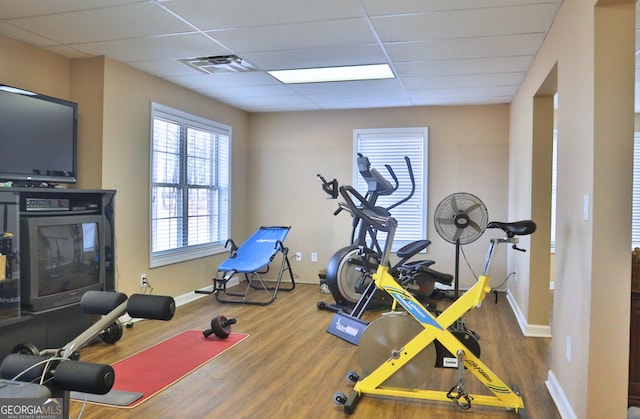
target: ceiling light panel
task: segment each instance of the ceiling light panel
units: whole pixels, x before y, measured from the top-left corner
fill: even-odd
[[[376,64],[374,65],[350,66],[284,70],[276,71],[271,71],[268,73],[285,84],[330,82],[343,81],[367,80],[395,78],[390,67],[386,64]]]

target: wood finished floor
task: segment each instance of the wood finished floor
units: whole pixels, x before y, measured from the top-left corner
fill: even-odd
[[[493,304],[493,295],[489,296],[481,308],[472,310],[466,317],[467,327],[480,335],[481,359],[506,382],[518,384],[526,405],[518,414],[499,408],[472,405],[471,410],[463,410],[452,403],[398,399],[363,397],[352,416],[345,415],[341,407],[333,403],[333,395],[337,390],[349,394],[352,387],[345,378],[348,371],[359,371],[356,347],[325,332],[333,313],[316,309],[317,301],[330,301],[330,295],[321,294],[317,285],[298,284],[293,292],[280,292],[276,301],[268,307],[218,303],[213,296],[208,296],[178,308],[172,321],[142,321],[125,330],[122,339],[113,345],[99,343],[81,350],[81,360],[89,362],[112,363],[188,329],[207,329],[212,317],[218,314],[236,318],[238,323],[232,327],[232,332],[247,333],[251,337],[133,409],[117,408],[88,404],[84,407],[82,418],[257,418],[404,418],[513,418],[518,417],[552,419],[560,417],[545,386],[549,363],[549,339],[523,337],[504,295],[500,295],[498,304]],[[429,382],[441,382],[441,389],[446,391],[457,382],[456,370],[434,368]],[[480,392],[482,386],[469,374],[466,387],[471,391]],[[70,417],[77,417],[83,404],[72,400]],[[367,316],[378,316],[377,312],[368,312]]]

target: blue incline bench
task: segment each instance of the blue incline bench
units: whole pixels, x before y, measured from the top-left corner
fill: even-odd
[[[213,290],[196,290],[195,293],[215,294],[217,300],[223,303],[236,303],[260,305],[269,305],[276,299],[278,291],[291,291],[296,287],[288,256],[288,248],[284,247],[284,242],[289,232],[291,227],[277,226],[262,226],[239,247],[230,239],[226,241],[225,248],[230,244],[229,257],[218,267],[217,277],[213,279]],[[228,281],[240,274],[244,274],[246,285],[244,292],[232,292],[227,289]],[[276,279],[268,279],[261,277],[269,272],[269,267],[278,253],[282,254],[278,275]],[[291,285],[287,287],[281,288],[281,280],[286,269],[289,273]],[[263,293],[255,292],[260,289]]]

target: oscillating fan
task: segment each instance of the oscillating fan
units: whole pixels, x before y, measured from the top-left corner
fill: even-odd
[[[469,193],[460,192],[452,194],[443,199],[437,207],[434,216],[434,222],[436,230],[441,237],[448,242],[456,245],[455,269],[454,278],[455,290],[454,298],[457,299],[459,291],[459,265],[460,247],[476,240],[482,235],[488,222],[488,212],[486,207],[482,201],[477,197]]]

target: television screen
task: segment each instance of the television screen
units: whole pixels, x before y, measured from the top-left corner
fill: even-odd
[[[100,250],[98,224],[94,222],[60,225],[42,225],[37,227],[37,234],[38,242],[37,247],[38,275],[38,297],[40,297],[83,288],[98,283],[100,279]]]
[[[21,182],[76,183],[77,103],[75,103],[6,86],[0,84],[0,141],[3,157],[0,161],[0,181],[10,180]]]
[[[98,215],[59,215],[57,216],[44,216],[22,217],[20,231],[20,296],[22,310],[30,312],[38,312],[78,303],[85,291],[102,289],[104,281],[104,243],[102,217]]]

